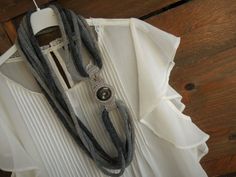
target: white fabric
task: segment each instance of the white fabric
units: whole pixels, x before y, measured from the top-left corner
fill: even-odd
[[[88,19],[89,24],[94,26],[98,36],[98,42],[104,65],[101,74],[104,79],[115,88],[117,97],[125,101],[129,108],[133,117],[136,136],[134,160],[124,173],[123,177],[203,177],[207,176],[198,161],[208,152],[206,142],[209,136],[203,132],[192,122],[190,117],[182,113],[185,106],[181,101],[181,97],[169,84],[169,75],[174,65],[174,56],[180,41],[179,38],[158,29],[140,20],[132,18],[130,19]],[[104,176],[96,167],[92,161],[83,153],[70,136],[58,119],[44,96],[41,92],[32,75],[27,69],[23,61],[8,62],[0,66],[0,169],[14,172],[12,176],[21,177],[100,177]],[[114,149],[104,129],[99,116],[101,112],[100,108],[92,98],[87,82],[79,82],[69,88],[64,87],[76,113],[89,128],[108,153],[114,153]],[[51,46],[43,51],[45,55],[52,60],[50,53],[54,53],[63,66],[64,55],[61,40],[56,40]],[[121,134],[122,123],[118,121],[116,113],[114,111],[112,120]]]

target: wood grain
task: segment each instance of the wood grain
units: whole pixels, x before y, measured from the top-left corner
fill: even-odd
[[[176,65],[171,75],[171,85],[183,95],[186,106],[185,113],[191,116],[194,122],[202,129],[212,136],[208,142],[210,151],[207,156],[203,159],[202,163],[209,176],[216,176],[234,172],[236,171],[236,111],[235,107],[236,95],[236,20],[236,4],[234,0],[220,1],[222,0],[194,0],[190,2],[157,16],[147,19],[148,22],[164,30],[181,37],[181,44],[175,59]],[[188,89],[190,83],[191,88]]]
[[[8,36],[12,43],[14,43],[15,40],[17,35],[15,26],[14,25],[12,21],[13,20],[10,20],[3,23],[3,25],[5,30],[8,35]]]
[[[75,0],[57,0],[59,1],[51,0],[40,0],[42,1],[37,1],[39,5],[42,4],[47,4],[47,2],[55,2],[66,8],[72,9],[73,11],[86,17],[90,17],[99,18],[97,17],[106,18],[118,18],[135,17],[139,18],[153,11],[159,10],[169,5],[181,1],[179,0],[148,0],[144,1],[140,0],[126,0],[120,1],[116,0],[112,1],[108,0],[97,0],[85,1],[79,0],[81,1]],[[27,0],[23,0],[21,3],[17,3],[14,5],[9,5],[5,7],[3,11],[9,10],[8,14],[2,13],[3,21],[14,17],[14,19],[6,21],[9,22],[9,21],[14,24],[15,30],[9,29],[11,30],[5,29],[13,42],[15,38],[15,31],[18,27],[23,15],[19,15],[24,13],[28,10],[36,8],[32,5],[32,1],[30,4]],[[4,7],[4,3],[0,2],[0,6]],[[18,9],[16,13],[12,12],[16,9]],[[1,10],[0,12],[0,23],[1,21]],[[5,18],[4,15],[7,16],[10,18]],[[22,7],[17,7],[21,4]]]
[[[0,55],[4,53],[7,49],[11,47],[12,44],[11,43],[10,39],[8,37],[7,33],[6,33],[4,28],[2,24],[0,24]]]
[[[232,156],[226,156],[219,159],[218,160],[210,161],[209,162],[204,164],[205,169],[209,172],[209,176],[212,177],[212,176],[229,177],[235,177],[236,175],[236,173],[227,173],[226,175],[226,172],[232,171],[233,167],[235,170],[236,162],[236,156],[234,155]],[[212,173],[213,170],[211,169],[216,169],[214,170],[218,172],[218,174],[214,173]],[[222,165],[223,164],[225,165]]]
[[[15,17],[24,13],[29,10],[34,9],[35,9],[35,7],[32,0],[8,0],[6,1],[1,1],[0,4],[0,22],[4,22],[10,20]],[[51,1],[52,0],[36,0],[36,1],[39,6],[47,3]]]
[[[68,0],[58,0],[58,3],[62,5],[64,7],[71,9],[77,13],[82,15],[86,17],[92,17],[113,18],[122,18],[137,17],[137,18],[145,15],[153,11],[155,11],[175,2],[180,1],[178,0],[144,0],[146,1],[140,0],[94,0],[88,1]]]
[[[144,1],[140,0],[125,0],[121,1],[115,0],[112,1],[108,0],[97,0],[85,1],[79,0],[81,1],[75,0],[59,0],[55,2],[66,8],[68,8],[72,10],[78,14],[80,14],[87,18],[91,17],[98,18],[125,18],[136,17],[138,18],[150,13],[150,12],[158,10],[164,8],[164,7],[176,2],[181,1],[179,0],[148,0]],[[22,16],[19,16],[13,20],[16,28],[18,27],[19,23],[21,20]]]
[[[148,19],[147,21],[152,24],[159,27],[164,30],[174,34],[182,37],[181,45],[185,50],[179,50],[176,57],[180,60],[182,60],[181,64],[187,64],[197,59],[209,56],[220,51],[223,51],[229,48],[236,46],[236,26],[235,13],[236,5],[235,0],[229,0],[225,1],[219,0],[193,0],[168,12],[162,14],[157,17],[156,16]]]

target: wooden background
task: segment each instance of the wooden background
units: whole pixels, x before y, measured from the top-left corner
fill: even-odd
[[[183,95],[183,101],[186,105],[185,113],[191,116],[194,123],[211,136],[208,145],[210,150],[208,154],[202,159],[201,163],[210,177],[220,176],[223,177],[232,177],[236,176],[236,76],[236,0],[135,0],[92,0],[88,1],[84,0],[56,0],[59,4],[87,17],[122,18],[136,17],[146,21],[154,26],[181,37],[181,43],[175,58],[176,65],[171,74],[170,84],[179,92]],[[23,14],[28,10],[34,8],[33,4],[31,0],[6,0],[0,2],[0,54],[4,53],[14,42],[16,35],[15,31]],[[36,0],[41,5],[50,3],[54,3],[49,0]],[[0,172],[0,177],[9,177],[10,173]]]

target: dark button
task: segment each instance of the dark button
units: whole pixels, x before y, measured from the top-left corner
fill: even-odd
[[[105,101],[109,99],[110,98],[111,98],[112,93],[110,88],[108,87],[103,87],[99,88],[96,94],[97,98],[102,101]]]

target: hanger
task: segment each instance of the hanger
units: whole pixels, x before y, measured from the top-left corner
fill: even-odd
[[[35,0],[32,0],[35,6],[37,11],[31,14],[31,19],[30,19],[34,35],[35,34],[36,34],[43,30],[44,29],[55,26],[58,26],[58,22],[55,14],[53,10],[50,8],[49,7],[42,9],[39,8]],[[4,54],[0,56],[0,66],[11,56],[18,50],[14,44],[12,47],[7,50]]]
[[[58,22],[55,14],[53,10],[50,8],[49,7],[42,9],[39,8],[35,0],[32,0],[34,4],[37,11],[31,14],[31,23],[34,35],[35,34],[36,34],[43,30],[44,29],[55,26],[58,26]],[[15,45],[15,43],[13,46],[8,49],[5,53],[0,56],[0,66],[4,63],[15,53],[16,53],[17,49]],[[86,19],[89,24],[91,23],[90,19]]]
[[[34,34],[36,34],[42,30],[50,27],[57,26],[59,25],[55,14],[53,10],[49,7],[42,9],[40,9],[35,1],[36,0],[33,0],[34,3],[37,10],[36,12],[32,13],[31,18],[31,24],[33,31]]]

